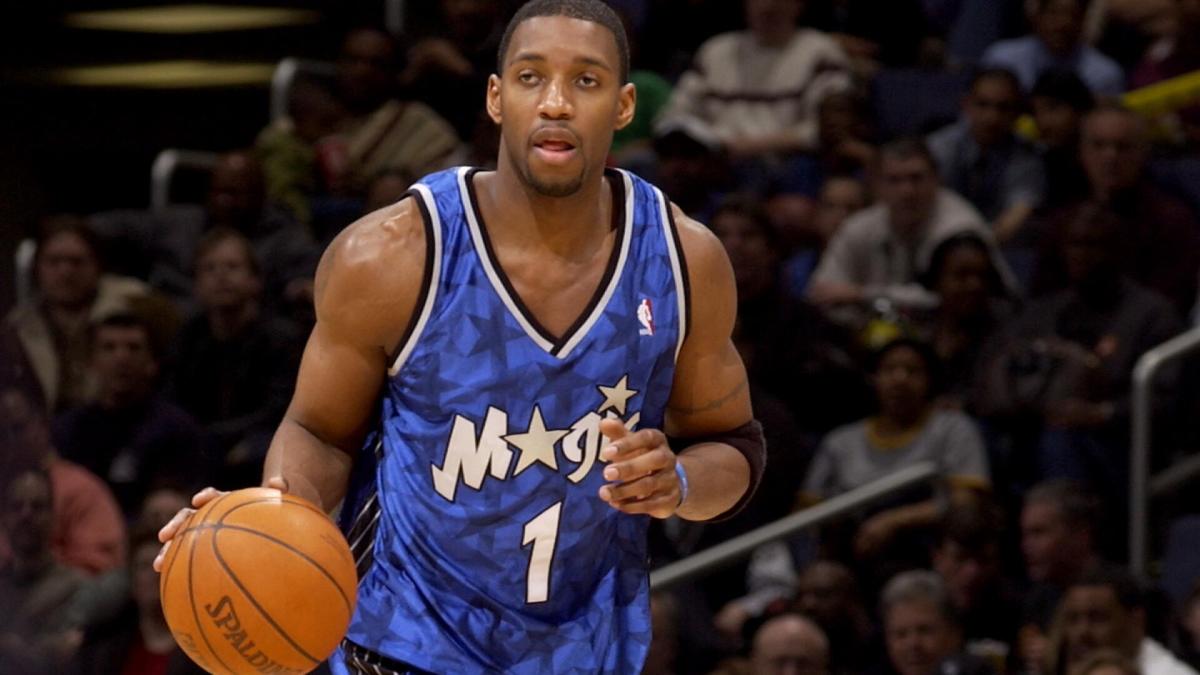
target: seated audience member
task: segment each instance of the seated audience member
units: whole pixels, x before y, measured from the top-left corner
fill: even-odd
[[[663,118],[669,119],[687,118],[701,122],[732,156],[757,158],[769,156],[779,157],[816,148],[817,137],[817,107],[827,94],[850,88],[849,58],[832,38],[816,30],[800,27],[802,4],[799,0],[745,0],[745,14],[748,30],[717,35],[700,46],[693,68],[679,80]]]
[[[877,480],[900,468],[924,461],[936,465],[942,476],[946,491],[939,496],[902,495],[857,524],[853,539],[853,551],[860,559],[897,564],[912,556],[910,541],[914,535],[935,526],[943,508],[973,503],[980,492],[990,490],[988,463],[981,437],[970,419],[958,411],[937,409],[933,403],[937,390],[938,359],[926,344],[902,337],[889,343],[876,354],[873,371],[879,414],[833,431],[823,439],[803,484],[802,498],[809,502],[827,499]]]
[[[849,353],[850,339],[841,329],[823,318],[811,304],[791,298],[782,286],[779,264],[779,241],[764,212],[750,197],[731,196],[720,204],[710,221],[710,227],[724,245],[732,264],[738,287],[738,319],[736,341],[755,383],[786,404],[802,430],[823,431],[856,415],[863,407],[862,379]],[[796,475],[782,475],[778,478],[794,480],[804,468],[792,463],[785,466],[798,468]],[[823,391],[819,402],[802,393],[814,390]]]
[[[200,674],[206,672],[191,661],[179,647],[166,623],[159,593],[159,576],[151,566],[161,546],[157,539],[157,524],[142,522],[130,536],[129,586],[122,607],[114,618],[88,627],[76,657],[74,673],[78,675],[169,675]]]
[[[875,130],[870,103],[867,98],[851,90],[831,93],[822,100],[818,108],[818,142],[817,157],[822,177],[845,174],[861,177],[872,167],[876,155]]]
[[[751,671],[757,675],[828,675],[830,671],[830,642],[820,627],[812,620],[800,614],[786,613],[765,621],[753,638],[750,656]]]
[[[152,345],[147,325],[135,315],[111,316],[95,326],[92,367],[101,386],[95,402],[63,414],[55,420],[53,437],[56,445],[67,459],[77,462],[102,478],[109,484],[126,514],[131,515],[148,491],[163,484],[185,486],[202,485],[208,478],[208,463],[200,447],[201,430],[188,414],[162,397],[157,390],[161,360]]]
[[[402,199],[409,188],[416,180],[404,172],[388,171],[374,177],[368,187],[362,213],[364,215],[394,204]]]
[[[1065,287],[1069,282],[1066,252],[1063,243],[1071,224],[1084,212],[1098,205],[1118,219],[1122,253],[1118,260],[1121,270],[1133,280],[1171,300],[1182,317],[1190,311],[1196,298],[1197,273],[1200,268],[1200,224],[1186,202],[1155,185],[1147,174],[1147,162],[1150,151],[1144,119],[1123,107],[1099,107],[1088,115],[1083,121],[1080,157],[1089,182],[1089,197],[1048,217],[1049,230],[1043,238],[1033,292],[1041,293]]]
[[[205,205],[175,205],[160,213],[141,211],[111,211],[92,216],[91,222],[102,235],[138,251],[139,256],[149,262],[148,280],[151,285],[187,307],[191,296],[192,270],[196,247],[206,231],[219,227],[233,228],[251,240],[258,256],[264,265],[264,297],[272,306],[311,300],[308,291],[321,252],[308,229],[298,224],[289,213],[267,200],[262,166],[256,156],[248,152],[235,151],[222,155],[213,171]]]
[[[1196,675],[1196,671],[1179,660],[1161,644],[1146,635],[1145,626],[1146,618],[1142,592],[1135,580],[1123,571],[1111,569],[1087,573],[1067,588],[1057,611],[1057,618],[1061,644],[1056,655],[1058,672],[1064,667],[1071,672],[1099,649],[1111,649],[1130,659],[1136,660],[1138,671],[1144,675]]]
[[[399,80],[406,95],[415,101],[422,101],[453,126],[460,139],[471,135],[478,114],[483,112],[484,99],[480,94],[486,90],[489,75],[497,71],[496,55],[505,26],[503,4],[481,0],[439,0],[433,13],[439,14],[440,24],[409,46]]]
[[[846,305],[862,306],[880,297],[904,308],[930,308],[936,301],[932,294],[917,283],[917,279],[926,271],[934,248],[944,240],[962,232],[977,232],[982,239],[991,243],[991,233],[978,212],[962,198],[940,185],[935,160],[922,140],[909,138],[891,142],[880,149],[877,161],[874,192],[880,198],[878,203],[849,217],[830,241],[810,282],[808,296],[820,305],[831,307]],[[993,258],[1006,281],[1012,278],[997,251]]]
[[[88,574],[99,574],[123,565],[125,553],[125,528],[122,514],[109,488],[97,477],[79,465],[61,458],[51,442],[49,423],[44,410],[19,389],[0,385],[0,445],[8,450],[0,458],[0,475],[7,475],[18,466],[36,466],[46,471],[51,478],[53,499],[52,507],[53,517],[50,544],[57,562]],[[6,534],[0,531],[0,567],[13,556],[12,547]]]
[[[1045,181],[1041,163],[1035,151],[1014,134],[1014,124],[1023,107],[1022,87],[1011,72],[1001,69],[984,69],[975,75],[962,105],[962,118],[957,122],[930,135],[926,141],[937,162],[942,183],[974,205],[991,224],[996,238],[1003,244],[1011,239],[1044,197]]]
[[[198,246],[193,287],[201,313],[188,322],[177,339],[173,386],[174,400],[203,426],[206,454],[224,465],[223,477],[230,485],[255,484],[266,449],[289,400],[302,343],[296,328],[265,313],[260,305],[261,281],[259,265],[249,241],[235,230],[219,229],[210,231]]]
[[[655,136],[652,144],[656,165],[645,169],[634,168],[653,175],[663,192],[690,217],[706,223],[710,222],[716,207],[731,188],[731,179],[727,160],[717,140],[706,128],[692,120],[660,120],[655,126]]]
[[[104,274],[99,243],[95,235],[81,220],[71,217],[59,217],[47,221],[38,236],[33,271],[36,294],[28,301],[15,307],[5,318],[5,330],[15,335],[51,411],[62,410],[88,402],[93,392],[87,366],[90,356],[90,327],[92,322],[112,313],[130,311],[134,302],[147,291],[145,285],[132,279]]]
[[[1096,95],[1115,96],[1124,91],[1125,77],[1118,63],[1083,42],[1083,18],[1090,0],[1033,0],[1030,7],[1030,19],[1034,32],[1028,36],[997,42],[988,48],[982,58],[983,64],[1007,69],[1015,73],[1026,90],[1030,90],[1042,72],[1053,67],[1073,70]]]
[[[1200,4],[1192,0],[1173,0],[1167,3],[1172,25],[1169,36],[1148,49],[1143,58],[1130,75],[1129,84],[1132,89],[1144,87],[1200,70],[1200,46],[1194,38],[1200,31]],[[1174,114],[1178,121],[1185,140],[1194,147],[1200,139],[1200,107],[1193,103],[1178,110]]]
[[[287,185],[285,176],[311,176],[314,172],[325,171],[324,184],[338,186],[343,195],[361,197],[371,177],[387,170],[396,169],[418,176],[452,165],[461,146],[453,127],[424,103],[396,98],[396,72],[397,50],[394,38],[383,29],[363,27],[353,29],[345,36],[337,63],[336,90],[338,101],[349,114],[338,130],[337,138],[323,141],[329,146],[306,156],[291,152],[294,164],[289,165],[270,154],[276,149],[290,146],[276,137],[281,134],[295,136],[291,143],[309,143],[296,135],[296,124],[286,121],[277,122],[260,136],[259,148],[264,154],[264,163],[273,172],[267,176],[267,182],[276,188]],[[318,154],[336,152],[336,166],[327,161],[318,161]],[[303,162],[306,157],[314,163],[306,166]]]
[[[1020,517],[1021,546],[1025,567],[1025,575],[1032,585],[1026,595],[1024,613],[1018,639],[1018,661],[1037,671],[1049,648],[1048,638],[1054,609],[1058,604],[1064,590],[1090,570],[1102,565],[1097,549],[1097,525],[1102,517],[1099,499],[1076,481],[1054,480],[1035,485],[1026,493]]]
[[[973,411],[975,397],[985,371],[987,349],[1013,312],[1011,296],[994,264],[989,245],[975,233],[967,232],[946,239],[935,248],[922,283],[939,298],[938,305],[921,327],[925,338],[936,352],[942,366],[941,404]]]
[[[942,579],[956,611],[968,652],[989,649],[998,642],[1003,651],[1014,645],[1020,618],[1020,608],[1017,595],[1006,583],[1002,575],[1000,514],[985,503],[977,507],[960,508],[949,511],[943,518],[938,538],[932,549],[932,568]]]
[[[938,675],[963,672],[978,673],[992,672],[986,666],[962,654],[963,645],[962,630],[957,620],[950,596],[940,578],[935,573],[923,570],[911,570],[897,575],[888,582],[881,594],[880,606],[887,652],[890,668],[883,670],[900,675]]]
[[[1070,287],[1030,302],[1008,331],[998,357],[991,361],[985,388],[992,400],[979,403],[989,416],[1005,417],[1016,424],[1017,436],[1033,438],[1035,477],[1044,478],[1064,477],[1090,481],[1120,503],[1128,486],[1128,426],[1132,369],[1142,354],[1180,332],[1182,325],[1167,299],[1129,279],[1121,270],[1121,261],[1131,245],[1122,236],[1122,224],[1107,211],[1095,209],[1083,212],[1068,228],[1062,257],[1067,261]],[[1163,389],[1169,389],[1171,376],[1160,380]]]
[[[813,274],[825,249],[849,216],[868,206],[869,196],[865,184],[855,177],[844,175],[834,175],[826,178],[820,189],[815,211],[812,215],[811,225],[783,263],[783,282],[789,295],[798,299],[803,298]]]
[[[1084,118],[1095,106],[1094,98],[1083,82],[1073,72],[1061,70],[1047,70],[1037,80],[1030,95],[1032,114],[1036,126],[1038,143],[1046,179],[1046,193],[1043,205],[1046,210],[1056,209],[1088,196],[1089,185],[1080,160],[1080,133]]]
[[[47,471],[39,467],[18,468],[0,477],[0,525],[12,546],[13,556],[0,570],[0,654],[0,665],[5,673],[25,675],[57,675],[72,655],[75,645],[70,636],[70,605],[85,579],[81,573],[55,561],[51,545],[54,518],[53,509],[52,481]]]

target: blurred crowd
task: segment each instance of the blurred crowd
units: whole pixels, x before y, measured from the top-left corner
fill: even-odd
[[[1127,548],[1132,373],[1140,356],[1196,323],[1200,256],[1200,87],[1187,79],[1199,66],[1200,0],[612,0],[629,32],[638,115],[614,140],[610,163],[655,181],[685,212],[709,226],[727,248],[739,286],[735,341],[749,369],[754,407],[768,437],[769,471],[747,511],[718,523],[654,522],[650,532],[657,567],[920,462],[937,467],[937,479],[755,552],[749,561],[653,596],[654,641],[645,673],[1194,675],[1200,667],[1200,559],[1189,545],[1167,546],[1157,571],[1184,570],[1169,584],[1129,574]],[[362,25],[345,32],[333,75],[304,74],[290,88],[287,112],[215,162],[204,200],[85,214],[46,214],[36,233],[31,295],[6,312],[0,341],[0,673],[108,673],[140,675],[195,672],[165,629],[153,570],[157,528],[203,484],[231,488],[256,484],[271,435],[286,408],[312,316],[313,275],[324,246],[353,219],[397,200],[422,174],[453,165],[495,166],[499,135],[482,104],[500,36],[516,2],[444,0],[421,4],[407,34]],[[1166,367],[1156,384],[1154,467],[1168,466],[1195,442],[1200,393],[1193,363]],[[1193,496],[1175,499],[1176,531],[1200,536]]]

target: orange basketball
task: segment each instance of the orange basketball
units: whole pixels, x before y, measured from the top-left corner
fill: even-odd
[[[357,581],[354,560],[343,536],[327,515],[305,500],[260,487],[226,493],[194,513],[173,539],[163,564],[159,586],[165,618],[178,643],[191,659],[211,673],[223,674],[308,673],[327,658],[343,637],[355,606]]]

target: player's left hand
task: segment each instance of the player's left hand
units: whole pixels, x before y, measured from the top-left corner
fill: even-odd
[[[601,433],[612,441],[600,454],[601,459],[609,462],[602,472],[608,483],[600,488],[599,497],[614,508],[629,514],[647,514],[657,518],[667,518],[674,514],[680,505],[680,484],[675,472],[676,454],[669,448],[665,435],[659,430],[647,429],[631,432],[618,420],[606,419],[600,423]]]

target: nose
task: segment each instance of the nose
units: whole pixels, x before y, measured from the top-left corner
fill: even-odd
[[[540,116],[545,119],[570,119],[573,115],[573,106],[564,83],[556,79],[550,81],[539,103],[538,110]]]

